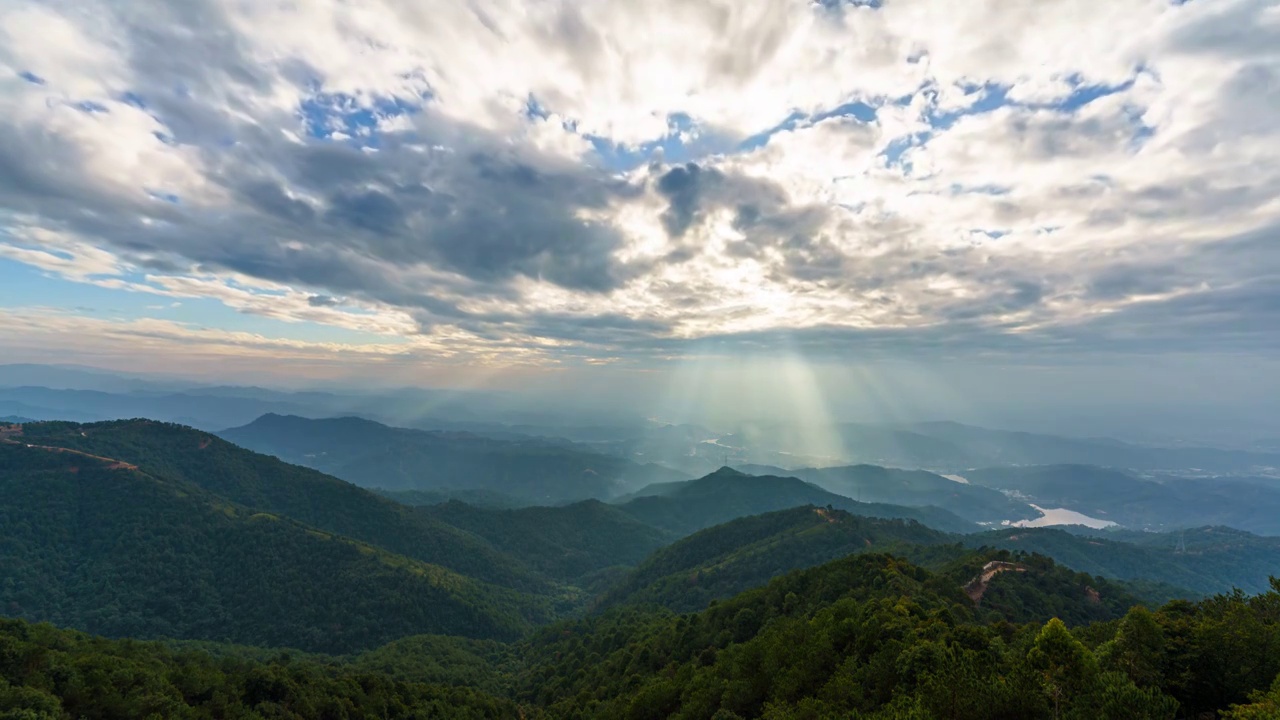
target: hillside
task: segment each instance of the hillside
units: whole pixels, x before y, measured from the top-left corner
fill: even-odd
[[[210,434],[182,426],[143,420],[125,420],[82,425],[67,423],[40,423],[23,425],[24,442],[62,447],[125,460],[154,476],[190,482],[219,497],[253,509],[287,517],[328,532],[359,540],[395,553],[434,564],[493,583],[536,592],[554,592],[553,584],[469,533],[418,514],[408,508],[336,478],[240,448]]]
[[[188,482],[155,476],[119,460],[0,442],[0,564],[6,571],[0,586],[0,607],[11,616],[52,622],[110,636],[192,638],[337,652],[371,647],[408,634],[430,632],[508,639],[553,616],[548,601],[477,581],[436,565],[427,564],[215,496]]]
[[[911,506],[934,506],[943,508],[973,523],[995,524],[1038,517],[1038,513],[1025,502],[1013,499],[995,489],[955,481],[927,471],[894,469],[871,465],[820,468],[808,468],[788,471],[764,466],[746,466],[739,469],[749,473],[794,476],[839,494],[866,502]]]
[[[914,508],[874,503],[861,503],[792,477],[751,476],[726,467],[697,480],[680,483],[668,483],[645,491],[618,506],[623,511],[645,523],[682,535],[686,535],[736,518],[806,505],[843,509],[853,514],[874,517],[913,519],[935,529],[956,532],[976,531],[979,527],[939,507]]]
[[[841,510],[806,506],[733,520],[698,532],[657,551],[601,600],[602,607],[630,603],[655,603],[679,612],[702,610],[712,600],[723,599],[767,583],[772,578],[796,570],[815,566],[852,554],[950,542],[953,536],[933,530],[911,520],[860,517]]]
[[[396,428],[354,417],[319,420],[268,414],[245,426],[222,431],[220,436],[244,447],[323,471],[361,486],[398,490],[433,490],[452,489],[487,490],[541,505],[592,498],[605,499],[652,482],[685,479],[683,474],[655,465],[643,465],[618,457],[589,452],[567,443],[537,439],[505,440],[464,433]]]
[[[483,537],[501,550],[549,576],[566,581],[575,581],[584,576],[613,566],[638,564],[656,550],[674,539],[672,534],[642,523],[619,509],[595,500],[589,500],[562,507],[533,507],[510,510],[493,510],[475,507],[456,501],[418,509],[420,513]]]

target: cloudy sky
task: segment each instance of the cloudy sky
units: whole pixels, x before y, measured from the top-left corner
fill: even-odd
[[[620,368],[651,372],[674,363],[785,354],[817,364],[847,361],[1051,368],[1142,376],[1145,367],[1188,368],[1184,381],[1231,375],[1237,387],[1265,384],[1280,357],[1280,4],[1253,0],[833,0],[573,1],[253,0],[6,0],[0,6],[0,338],[3,357],[179,371],[275,367],[310,377],[380,375],[439,381],[469,373],[527,377],[546,369]]]

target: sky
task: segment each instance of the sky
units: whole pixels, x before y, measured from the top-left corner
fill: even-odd
[[[723,391],[781,383],[774,395],[849,393],[893,407],[953,396],[953,405],[1172,410],[1255,421],[1272,416],[1280,378],[1280,3],[1245,0],[853,0],[456,1],[9,0],[0,4],[0,359],[217,376],[380,383],[621,388],[669,397],[721,382]]]

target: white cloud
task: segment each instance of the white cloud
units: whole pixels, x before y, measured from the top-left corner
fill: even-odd
[[[1080,0],[886,0],[881,9],[799,2],[575,2],[505,0],[479,4],[158,2],[126,0],[64,8],[21,2],[0,15],[1,160],[21,171],[0,178],[0,202],[8,212],[0,255],[79,282],[177,298],[212,298],[243,313],[427,342],[434,352],[546,357],[573,352],[609,358],[664,341],[740,333],[830,329],[934,332],[964,324],[975,342],[1075,328],[1099,318],[1255,286],[1277,265],[1275,255],[1241,264],[1230,249],[1280,224],[1280,17],[1269,3],[1251,0],[1092,2]],[[663,189],[669,166],[639,148],[663,138],[678,153],[696,149],[703,186]],[[639,154],[632,170],[596,154],[588,135]],[[875,119],[810,118],[856,100],[876,106]],[[303,107],[321,92],[351,96],[344,116]],[[1058,106],[1083,88],[1103,88],[1087,105]],[[738,140],[774,130],[758,147],[737,153]],[[312,121],[327,125],[325,140],[306,137]],[[1005,107],[989,107],[996,85],[1007,90]]]

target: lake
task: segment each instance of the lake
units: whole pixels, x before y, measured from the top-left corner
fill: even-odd
[[[1031,504],[1031,507],[1043,514],[1040,518],[1018,521],[1010,524],[1019,527],[1040,527],[1060,525],[1081,525],[1095,529],[1101,529],[1118,525],[1114,522],[1091,517],[1078,512],[1063,508],[1044,508]]]

